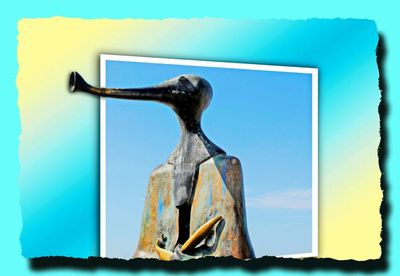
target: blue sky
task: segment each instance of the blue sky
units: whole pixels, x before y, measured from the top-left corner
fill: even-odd
[[[257,256],[293,254],[311,252],[311,84],[311,75],[307,74],[173,65],[168,65],[115,61],[108,61],[106,65],[107,70],[106,83],[107,87],[138,87],[154,85],[181,74],[195,74],[206,78],[212,86],[214,93],[212,102],[203,115],[202,126],[207,136],[229,154],[238,157],[241,161],[243,169],[249,235]],[[170,108],[158,103],[112,99],[107,99],[106,135],[107,203],[107,255],[113,257],[130,258],[136,248],[148,179],[153,169],[166,161],[179,139],[179,127],[174,113]]]

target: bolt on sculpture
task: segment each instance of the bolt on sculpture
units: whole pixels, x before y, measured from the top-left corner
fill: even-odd
[[[209,83],[203,78],[192,75],[184,75],[173,78],[153,87],[132,89],[97,88],[87,84],[77,72],[72,72],[69,84],[71,92],[82,91],[99,96],[135,100],[143,100],[160,102],[172,108],[176,113],[181,129],[181,137],[179,143],[164,165],[157,167],[151,174],[147,190],[138,246],[132,257],[145,258],[158,258],[162,260],[183,260],[208,256],[232,256],[236,258],[245,259],[253,258],[254,254],[247,231],[244,200],[242,171],[240,161],[235,157],[226,155],[225,151],[209,140],[201,129],[201,119],[202,113],[210,103],[212,96],[212,89]]]

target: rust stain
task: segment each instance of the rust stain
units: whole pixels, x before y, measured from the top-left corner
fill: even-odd
[[[209,159],[199,167],[198,178],[192,201],[190,225],[189,232],[191,236],[208,221],[216,216],[222,216],[225,225],[219,235],[215,250],[206,255],[213,256],[232,256],[236,258],[251,258],[252,250],[243,224],[244,214],[242,199],[243,182],[240,163],[230,157]],[[147,212],[143,216],[142,230],[138,250],[144,251],[148,256],[159,257],[156,251],[155,245],[162,233],[167,237],[163,249],[173,252],[178,238],[178,211],[173,201],[173,172],[169,168],[151,175],[145,208]],[[218,224],[213,227],[215,232]]]

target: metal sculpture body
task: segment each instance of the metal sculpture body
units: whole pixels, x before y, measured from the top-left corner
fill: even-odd
[[[125,99],[155,101],[168,105],[175,111],[181,128],[181,137],[179,143],[165,164],[158,167],[151,173],[146,196],[138,245],[133,257],[146,258],[158,258],[164,260],[182,260],[207,256],[231,256],[242,259],[254,258],[254,254],[247,231],[246,222],[242,171],[240,161],[235,157],[226,155],[225,151],[209,140],[201,129],[201,119],[202,113],[210,103],[212,96],[212,89],[209,83],[203,78],[192,75],[184,75],[176,77],[153,87],[134,89],[117,89],[93,87],[86,83],[78,73],[74,72],[70,77],[70,90],[87,92],[99,96]]]

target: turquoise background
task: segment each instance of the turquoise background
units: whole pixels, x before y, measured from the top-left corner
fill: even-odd
[[[387,53],[385,64],[385,75],[387,83],[387,96],[389,103],[389,115],[387,119],[388,129],[388,145],[387,174],[390,191],[387,195],[391,210],[388,219],[389,235],[390,242],[388,250],[389,254],[388,259],[390,267],[387,272],[393,274],[400,274],[400,267],[398,256],[400,252],[399,237],[395,234],[400,228],[398,216],[400,206],[394,200],[399,194],[399,188],[395,182],[399,180],[399,129],[395,127],[399,125],[399,112],[400,96],[394,93],[399,90],[400,82],[400,37],[398,29],[400,22],[395,1],[386,1],[385,5],[363,1],[336,1],[329,4],[316,1],[281,1],[275,3],[246,1],[242,4],[235,4],[228,2],[218,4],[211,1],[203,1],[191,5],[187,0],[181,3],[169,1],[162,4],[147,3],[133,4],[126,1],[111,1],[106,5],[99,3],[92,4],[79,1],[69,1],[62,4],[56,4],[49,1],[36,1],[31,3],[18,3],[2,7],[1,14],[2,57],[0,91],[1,124],[3,128],[0,145],[1,175],[0,183],[4,186],[1,194],[0,209],[2,219],[1,236],[1,261],[0,271],[5,271],[18,275],[28,275],[33,273],[29,268],[29,263],[20,254],[19,236],[22,225],[19,205],[18,178],[18,138],[20,130],[15,81],[18,67],[16,58],[17,36],[17,20],[24,18],[46,17],[59,16],[93,18],[165,18],[220,17],[238,19],[283,18],[292,19],[319,18],[366,18],[375,20],[379,31],[384,36]],[[74,273],[70,270],[50,270],[41,273],[45,274],[70,275]],[[281,274],[282,270],[266,270],[265,273]],[[228,272],[239,275],[246,272],[237,269]],[[76,274],[93,273],[90,271],[75,271]],[[111,273],[99,269],[98,274]],[[216,274],[219,270],[213,270]]]

